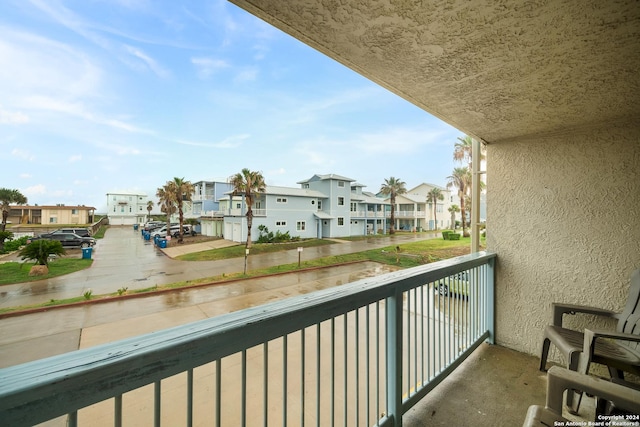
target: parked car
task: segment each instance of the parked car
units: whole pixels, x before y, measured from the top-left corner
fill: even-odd
[[[52,240],[56,240],[60,241],[63,247],[68,248],[85,248],[94,246],[96,242],[95,238],[89,237],[85,237],[78,235],[74,233],[50,233],[48,234],[43,234],[39,236],[28,239],[26,243],[30,243],[33,241],[43,239]]]
[[[91,236],[90,232],[88,228],[63,228],[59,229],[49,233],[44,233],[48,235],[55,234],[67,234],[69,233],[76,234],[82,237],[89,237]]]
[[[158,221],[149,221],[143,225],[143,229],[146,231],[151,231],[160,228],[165,225],[166,225],[166,222]]]
[[[436,284],[436,288],[440,295],[447,296],[451,295],[461,297],[468,297],[469,293],[469,274],[466,270],[456,274],[439,280]]]
[[[166,228],[166,224],[165,226],[155,230],[150,233],[150,235],[152,238],[157,235],[159,237],[167,237]],[[174,237],[178,237],[180,228],[178,224],[172,224],[170,228],[170,236]],[[185,224],[183,226],[183,231],[184,235],[190,234],[195,235],[195,231],[193,229],[191,225]]]

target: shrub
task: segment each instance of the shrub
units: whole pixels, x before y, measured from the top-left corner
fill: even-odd
[[[444,230],[443,232],[442,230],[442,236],[444,240],[450,240],[449,236],[452,234],[453,234],[453,232],[448,230]]]
[[[452,232],[448,234],[448,240],[460,240],[460,235],[461,234]]]
[[[24,236],[17,239],[13,239],[11,240],[5,241],[4,246],[4,250],[7,252],[12,252],[17,250],[21,247],[27,244],[28,237]]]
[[[19,254],[23,260],[34,260],[39,265],[43,265],[48,266],[48,258],[52,255],[62,255],[66,253],[60,241],[43,239],[34,241],[29,244],[22,249]]]

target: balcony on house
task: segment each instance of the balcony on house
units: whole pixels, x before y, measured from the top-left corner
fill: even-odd
[[[538,371],[538,358],[492,344],[494,335],[494,274],[495,254],[482,252],[404,270],[167,329],[0,370],[0,417],[6,425],[23,426],[44,423],[48,426],[105,425],[204,425],[227,426],[279,425],[403,426],[444,425],[471,426],[521,425],[529,405],[545,403],[546,375]],[[584,417],[593,416],[593,405],[586,401],[580,415]]]

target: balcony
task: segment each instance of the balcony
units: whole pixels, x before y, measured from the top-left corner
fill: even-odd
[[[493,254],[480,253],[401,271],[148,334],[0,370],[0,418],[9,426],[31,425],[50,420],[51,425],[219,425],[343,425],[414,426],[437,423],[482,426],[522,424],[528,405],[544,403],[544,376],[537,371],[538,359],[484,343],[493,339]],[[471,280],[461,286],[451,276],[465,270]],[[440,283],[448,286],[449,296],[437,291]]]

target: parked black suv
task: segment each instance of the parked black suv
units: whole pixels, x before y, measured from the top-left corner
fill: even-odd
[[[39,236],[28,239],[28,244],[35,240],[45,239],[52,240],[56,240],[60,241],[63,247],[68,248],[78,247],[85,248],[94,246],[96,242],[95,238],[90,237],[86,237],[80,236],[74,233],[53,232],[48,234],[43,234]]]
[[[90,237],[90,233],[88,228],[62,228],[46,234],[57,234],[62,233],[67,234],[69,233],[76,234],[82,237]]]

